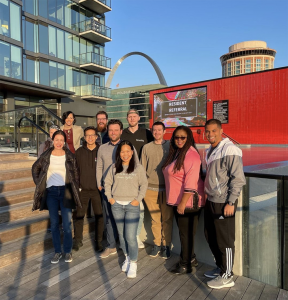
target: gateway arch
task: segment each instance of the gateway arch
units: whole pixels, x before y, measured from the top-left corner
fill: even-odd
[[[154,69],[158,77],[160,84],[168,86],[167,85],[167,84],[162,72],[156,63],[152,58],[145,54],[141,52],[131,52],[127,54],[120,58],[114,66],[112,70],[109,75],[108,79],[107,79],[105,87],[110,88],[111,83],[115,73],[117,69],[124,60],[128,57],[134,55],[139,55],[145,58],[150,62]]]

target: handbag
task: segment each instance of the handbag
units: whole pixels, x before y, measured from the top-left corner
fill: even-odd
[[[188,206],[188,208],[186,205],[184,212],[194,212],[199,211],[201,207],[199,205],[199,194],[197,190],[193,190],[193,201],[192,206]]]

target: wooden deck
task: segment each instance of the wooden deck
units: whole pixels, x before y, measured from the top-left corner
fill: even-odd
[[[40,300],[45,299],[54,300],[67,299],[120,299],[124,300],[137,299],[157,299],[161,300],[169,299],[173,300],[190,299],[200,300],[204,299],[219,300],[217,299],[236,300],[240,299],[247,300],[261,299],[273,300],[288,299],[288,292],[244,277],[235,277],[236,284],[232,289],[212,290],[206,284],[207,279],[203,275],[204,271],[211,267],[200,262],[196,275],[185,275],[179,276],[171,274],[169,270],[179,259],[177,255],[173,255],[170,259],[166,261],[160,257],[152,258],[147,255],[148,248],[139,250],[138,270],[137,279],[127,279],[125,273],[121,272],[120,265],[124,259],[122,252],[118,250],[118,255],[114,255],[102,260],[95,253],[88,235],[84,241],[84,246],[77,252],[73,252],[73,263],[65,263],[63,257],[59,264],[51,265],[50,260],[54,252],[50,250],[26,259],[26,254],[22,252],[22,262],[13,264],[0,269],[0,299]]]

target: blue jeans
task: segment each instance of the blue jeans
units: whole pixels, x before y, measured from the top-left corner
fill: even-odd
[[[129,203],[128,205],[122,205],[116,202],[111,206],[111,207],[114,218],[117,226],[120,243],[122,249],[125,255],[129,255],[131,261],[137,261],[138,255],[137,231],[140,215],[140,205],[134,206]]]
[[[140,215],[137,231],[137,236],[139,236],[141,232],[143,224],[144,218],[144,213],[145,207],[144,209],[143,199],[140,203]]]
[[[111,248],[116,248],[116,240],[118,236],[116,224],[111,210],[111,204],[109,203],[107,198],[104,192],[104,189],[102,189],[101,192],[103,207],[103,211],[104,223],[106,226],[106,231],[108,248],[113,249]]]
[[[63,229],[64,233],[63,246],[64,253],[71,253],[72,247],[72,232],[71,227],[72,209],[64,207],[63,202],[65,190],[65,186],[52,186],[47,189],[47,197],[46,202],[48,207],[51,225],[52,238],[55,251],[55,253],[61,253],[61,240],[59,226],[59,216],[58,211],[61,210],[62,222]]]

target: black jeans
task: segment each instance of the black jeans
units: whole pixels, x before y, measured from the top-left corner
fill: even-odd
[[[86,213],[88,204],[91,198],[92,207],[94,212],[95,218],[95,241],[101,244],[103,237],[104,225],[103,218],[102,203],[99,190],[91,191],[86,191],[82,190],[80,193],[80,197],[82,208],[78,208],[73,215],[74,231],[74,235],[76,242],[81,242],[83,239],[83,231],[84,217]]]
[[[221,276],[229,277],[233,275],[233,267],[235,248],[234,241],[235,243],[235,214],[230,217],[224,217],[224,208],[227,203],[216,203],[212,202],[207,199],[204,211],[204,220],[205,236],[216,262],[216,264],[221,270]],[[236,212],[238,200],[236,200],[235,205],[235,212]]]
[[[178,227],[181,244],[180,265],[187,267],[188,269],[191,268],[191,260],[195,258],[196,256],[194,252],[194,239],[197,229],[200,214],[201,210],[186,212],[182,215],[177,212],[177,206],[173,206],[174,213]]]

